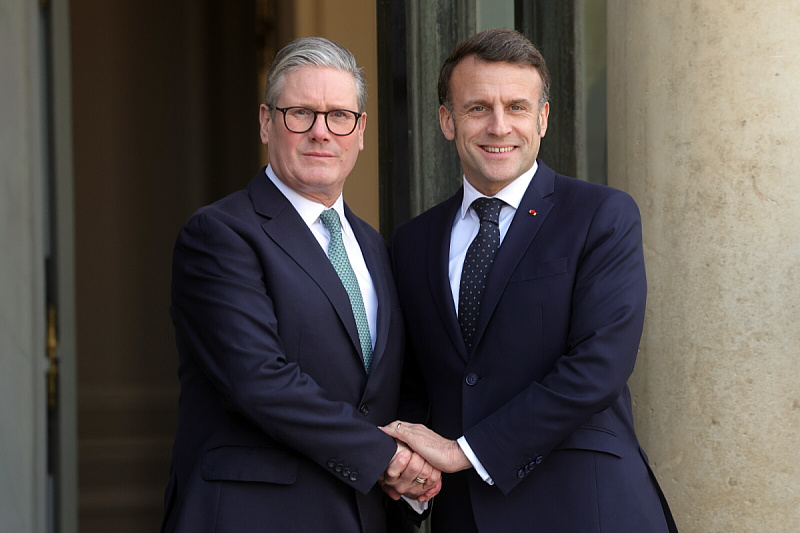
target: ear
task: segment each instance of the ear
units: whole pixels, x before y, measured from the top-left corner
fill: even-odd
[[[367,115],[365,111],[362,115],[359,120],[359,124],[356,129],[357,130],[358,138],[359,151],[362,151],[364,148],[364,131],[365,133]]]
[[[455,126],[453,117],[451,113],[442,105],[439,109],[439,116],[440,126],[442,131],[444,135],[447,140],[451,141],[455,139]]]
[[[549,102],[546,102],[540,111],[538,116],[539,124],[539,133],[540,139],[544,137],[546,133],[548,123],[549,111]]]
[[[259,110],[260,132],[261,141],[264,145],[268,145],[269,131],[272,122],[271,119],[271,114],[269,108],[265,104],[261,104]]]

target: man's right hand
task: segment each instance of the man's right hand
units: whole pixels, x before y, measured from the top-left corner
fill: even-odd
[[[391,497],[397,501],[402,496],[422,502],[430,501],[441,489],[441,471],[435,468],[420,455],[412,450],[403,442],[397,440],[397,451],[379,482],[384,491]]]

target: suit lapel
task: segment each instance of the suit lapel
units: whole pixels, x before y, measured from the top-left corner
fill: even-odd
[[[376,336],[370,368],[370,372],[377,367],[385,350],[391,321],[391,305],[389,289],[385,271],[390,266],[382,261],[378,246],[382,244],[370,238],[364,227],[366,223],[355,216],[345,203],[345,213],[355,235],[371,277],[378,301],[376,321]]]
[[[357,352],[361,356],[361,347],[349,297],[335,270],[324,252],[306,224],[291,204],[267,177],[262,170],[248,187],[250,197],[256,212],[269,219],[261,225],[265,233],[313,279],[328,298],[346,329]]]
[[[553,193],[555,173],[540,161],[538,161],[539,167],[523,197],[504,239],[498,251],[490,271],[477,322],[473,347],[478,345],[489,321],[506,287],[511,276],[553,207],[553,203],[545,198]]]
[[[432,221],[428,239],[428,248],[427,252],[428,264],[427,271],[430,291],[445,328],[458,352],[466,362],[468,358],[467,348],[462,336],[453,299],[449,277],[449,250],[453,224],[458,210],[462,204],[463,188],[441,205],[436,214],[437,218]]]

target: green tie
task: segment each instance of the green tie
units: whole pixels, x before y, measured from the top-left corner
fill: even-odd
[[[358,281],[350,263],[342,238],[341,224],[338,214],[334,209],[327,209],[321,213],[320,218],[330,233],[330,240],[328,248],[328,256],[333,266],[340,278],[349,297],[359,336],[365,367],[368,373],[373,351],[368,321]]]

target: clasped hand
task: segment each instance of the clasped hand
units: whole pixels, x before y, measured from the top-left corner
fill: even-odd
[[[398,449],[384,474],[379,481],[384,491],[391,497],[396,500],[402,496],[422,502],[428,501],[441,491],[441,472],[452,473],[472,466],[456,441],[445,439],[423,425],[397,421],[380,429],[397,440]]]
[[[385,472],[378,481],[381,487],[391,498],[398,500],[402,496],[422,502],[427,502],[437,494],[441,488],[441,471],[435,468],[420,455],[412,450],[403,442],[396,439],[397,445],[397,450]]]

